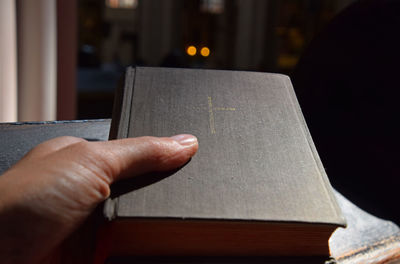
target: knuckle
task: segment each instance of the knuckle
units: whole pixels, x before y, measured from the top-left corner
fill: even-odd
[[[96,146],[91,144],[90,142],[86,141],[82,141],[73,145],[74,149],[75,147],[77,152],[78,153],[82,155],[96,155],[96,151],[95,150]]]
[[[111,183],[114,176],[119,173],[120,167],[118,158],[113,151],[105,149],[102,144],[85,141],[76,144],[77,151],[79,152],[79,157],[81,163],[86,163],[82,165],[86,167],[97,177],[107,184]]]

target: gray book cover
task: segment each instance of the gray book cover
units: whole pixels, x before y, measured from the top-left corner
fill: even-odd
[[[105,206],[105,215],[109,218],[158,218],[257,221],[313,223],[341,226],[345,225],[345,221],[337,204],[330,185],[307,128],[290,81],[289,77],[280,74],[234,71],[138,67],[128,69],[125,78],[125,82],[117,97],[110,138],[149,136],[168,136],[184,133],[197,135],[199,142],[199,151],[186,166],[166,177],[149,185],[145,185],[107,200]]]

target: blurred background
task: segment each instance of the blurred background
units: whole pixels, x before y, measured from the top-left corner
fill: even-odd
[[[132,65],[277,72],[290,75],[301,106],[317,148],[333,186],[360,207],[378,216],[400,223],[398,188],[400,184],[399,128],[398,123],[400,95],[399,75],[400,49],[400,1],[395,0],[156,0],[0,0],[0,118],[1,122],[111,118],[114,90],[126,67]]]
[[[14,48],[14,64],[4,63],[9,68],[15,68],[15,80],[8,81],[7,87],[19,86],[4,96],[3,105],[15,100],[14,110],[7,118],[3,109],[2,121],[24,121],[105,118],[111,117],[113,97],[113,92],[121,75],[126,67],[132,65],[246,70],[291,73],[304,50],[310,41],[337,13],[354,1],[350,0],[171,0],[42,0],[35,1],[22,0],[3,0],[0,5],[3,28],[3,36],[8,36],[8,42],[0,45]],[[4,56],[10,57],[10,53],[3,50]]]
[[[107,0],[103,1],[86,0],[78,2],[78,26],[77,109],[77,119],[110,117],[113,91],[120,75],[128,65],[247,70],[290,73],[310,40],[332,17],[351,1],[333,0],[314,1],[302,0],[269,0],[169,0],[165,1],[149,0]]]

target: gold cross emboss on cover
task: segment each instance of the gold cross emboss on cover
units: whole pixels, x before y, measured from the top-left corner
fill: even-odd
[[[209,95],[208,97],[208,105],[209,121],[209,125],[211,134],[216,134],[215,124],[214,113],[216,111],[233,111],[237,110],[235,108],[227,107],[213,107],[212,99]]]
[[[216,134],[216,128],[214,114],[215,116],[215,112],[220,111],[236,111],[236,108],[232,107],[214,107],[213,105],[213,101],[211,96],[209,96],[207,97],[208,101],[208,107],[203,106],[199,107],[193,107],[194,110],[202,112],[207,109],[209,118],[208,121],[211,135],[212,134]]]

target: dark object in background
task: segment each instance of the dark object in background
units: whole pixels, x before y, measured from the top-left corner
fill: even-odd
[[[184,54],[178,49],[174,49],[166,56],[161,64],[162,67],[166,67],[183,68],[187,64],[187,60]]]
[[[375,1],[358,1],[335,18],[311,44],[298,65],[292,77],[293,84],[312,135],[333,186],[347,197],[369,212],[384,218],[400,223],[399,199],[400,173],[400,133],[398,124],[400,111],[399,69],[400,57],[400,1],[377,0]]]
[[[113,104],[114,92],[115,87],[122,75],[123,71],[121,72],[117,69],[111,69],[91,68],[80,68],[77,75],[78,83],[78,119],[94,119],[98,118],[111,117]]]

